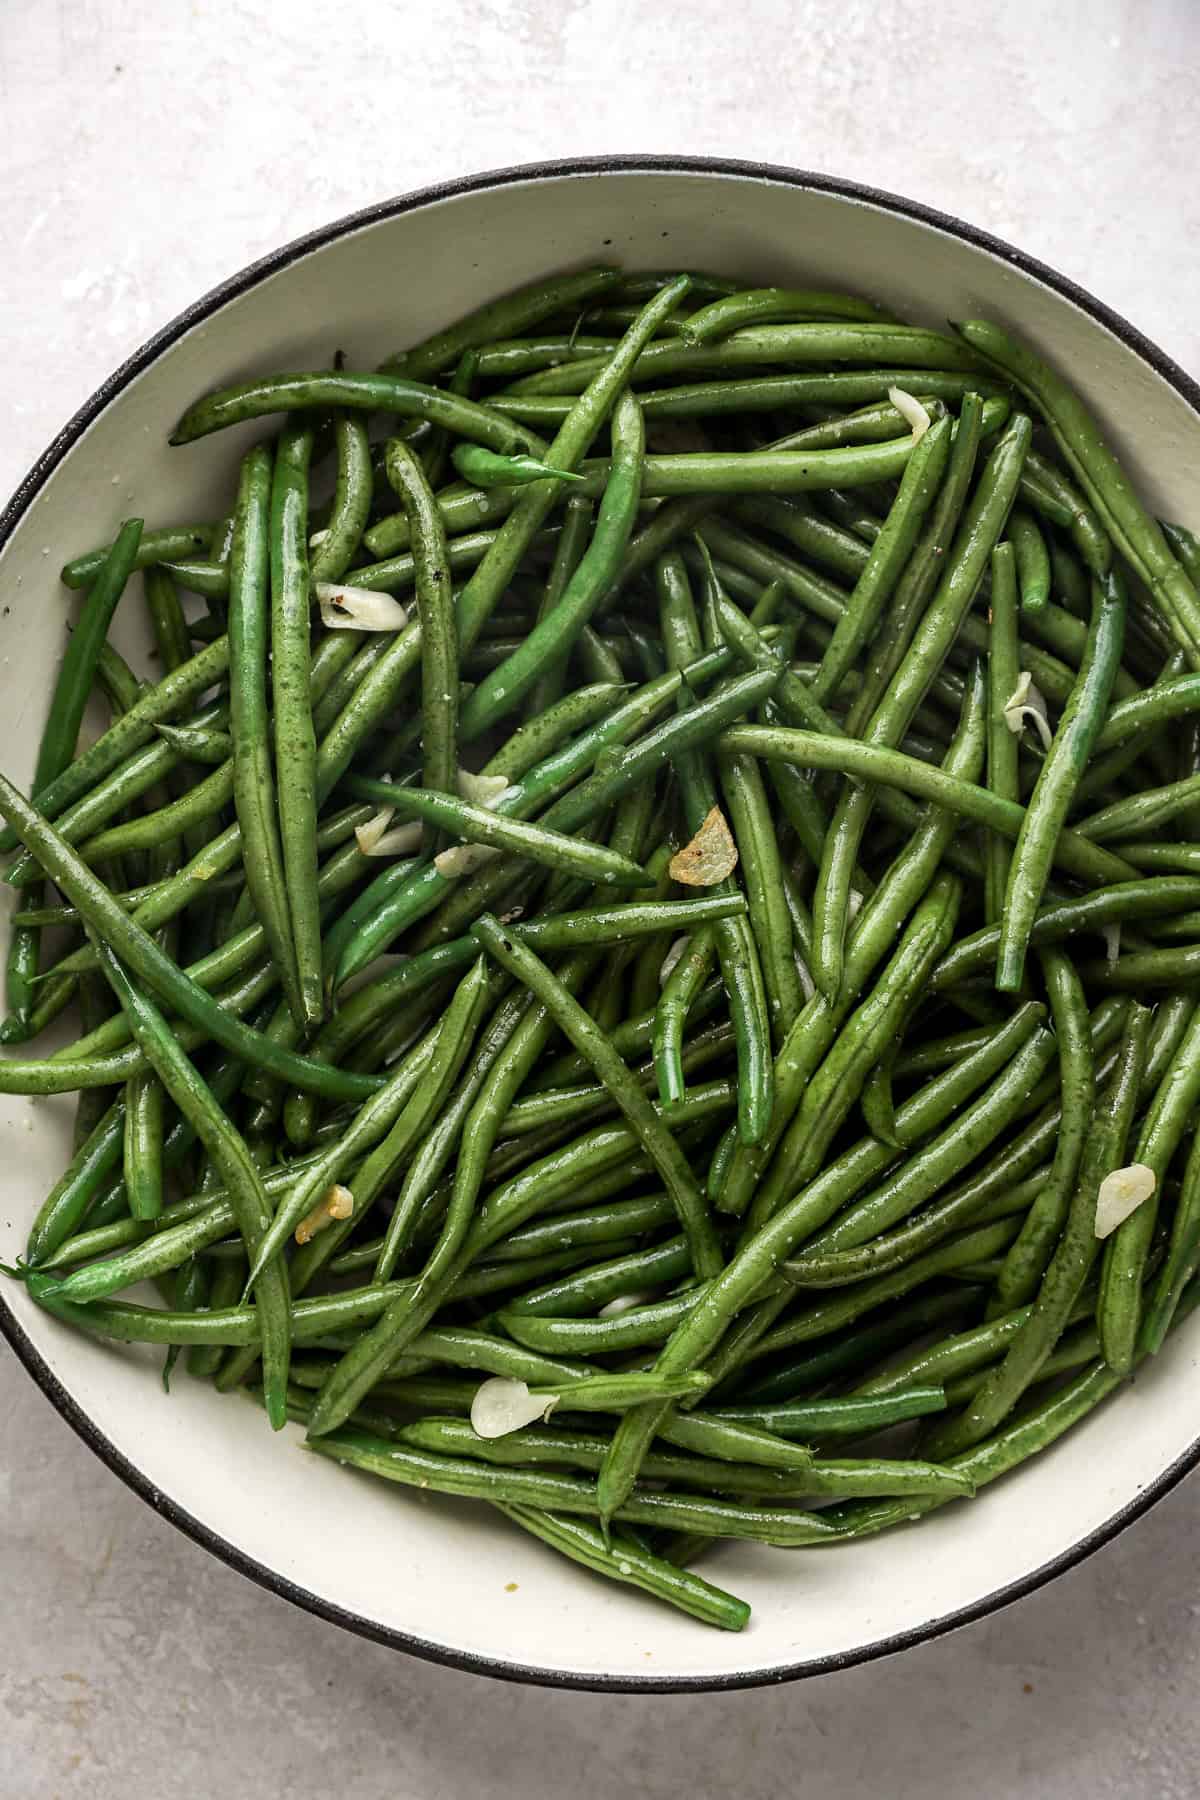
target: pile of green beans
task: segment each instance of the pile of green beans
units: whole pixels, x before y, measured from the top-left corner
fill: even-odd
[[[0,1092],[80,1095],[72,1158],[35,1216],[15,1278],[50,1315],[108,1341],[163,1345],[168,1363],[305,1427],[312,1451],[402,1485],[483,1499],[560,1555],[723,1629],[742,1629],[750,1609],[686,1566],[721,1538],[820,1547],[926,1515],[1039,1452],[1155,1353],[1200,1296],[1200,774],[1200,547],[1187,529],[1155,520],[1065,376],[988,321],[928,331],[859,296],[599,268],[536,281],[368,369],[269,374],[196,400],[171,444],[262,419],[262,435],[230,469],[226,515],[174,526],[128,521],[62,569],[83,604],[53,691],[28,795],[0,775],[12,917]],[[542,1419],[489,1438],[470,1421],[484,1379],[526,1384]],[[139,583],[160,664],[143,682],[107,640]],[[1154,1189],[1103,1239],[1096,1232],[1105,1178],[1133,1163],[1151,1171]],[[51,1054],[21,1049],[76,1005],[80,1035]],[[81,748],[86,707],[107,708],[107,728]]]

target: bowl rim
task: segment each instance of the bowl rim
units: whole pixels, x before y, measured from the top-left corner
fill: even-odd
[[[0,551],[34,499],[88,427],[118,394],[193,327],[267,278],[344,235],[447,199],[530,182],[618,173],[717,175],[780,185],[862,203],[937,229],[993,256],[1043,283],[1102,325],[1145,362],[1200,416],[1200,383],[1121,315],[1053,267],[959,217],[883,189],[822,173],[770,163],[722,157],[636,153],[538,161],[501,167],[426,186],[364,207],[287,242],[214,286],[152,335],[76,411],[25,475],[0,514]],[[444,1666],[502,1680],[568,1690],[646,1694],[722,1691],[772,1685],[834,1673],[927,1643],[998,1611],[1073,1568],[1143,1515],[1200,1463],[1200,1438],[1106,1522],[1023,1577],[951,1612],[848,1650],[743,1672],[682,1675],[586,1674],[460,1650],[379,1623],[311,1592],[248,1554],[166,1495],[100,1430],[51,1369],[1,1294],[0,1331],[39,1388],[72,1429],[121,1481],[165,1519],[226,1564],[278,1597],[366,1639]]]

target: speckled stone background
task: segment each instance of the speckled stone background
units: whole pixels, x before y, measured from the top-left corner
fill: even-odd
[[[0,486],[7,492],[64,419],[138,342],[209,285],[286,239],[374,199],[463,172],[527,159],[624,151],[713,153],[781,161],[885,186],[963,215],[1045,258],[1116,306],[1192,371],[1200,374],[1198,0],[448,0],[337,7],[306,0],[4,0],[0,7],[0,271],[4,358]],[[1200,1784],[1200,1576],[1195,1479],[1087,1565],[999,1616],[902,1658],[781,1690],[649,1701],[514,1688],[419,1663],[340,1633],[250,1585],[161,1522],[84,1449],[4,1350],[0,1350],[0,1795],[4,1800],[287,1797],[291,1800],[464,1800],[473,1794],[670,1800],[734,1790],[745,1799],[972,1794],[973,1799],[1190,1797]]]

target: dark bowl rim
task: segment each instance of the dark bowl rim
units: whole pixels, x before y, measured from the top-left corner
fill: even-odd
[[[1200,385],[1144,334],[1078,284],[1008,243],[952,215],[884,190],[820,173],[732,158],[630,154],[526,163],[469,175],[373,204],[295,239],[218,284],[158,331],[114,372],[69,420],[30,469],[0,515],[1,550],[30,504],[91,423],[118,394],[189,330],[261,281],[346,234],[446,199],[527,182],[623,173],[691,173],[760,181],[858,201],[936,229],[990,254],[1043,283],[1103,326],[1154,369],[1199,416]],[[1135,1521],[1200,1463],[1200,1439],[1102,1526],[1032,1572],[969,1605],[847,1651],[738,1673],[684,1676],[582,1674],[460,1651],[377,1623],[313,1594],[242,1551],[162,1492],[104,1435],[61,1383],[1,1296],[0,1330],[30,1375],[73,1430],[120,1479],[158,1513],[223,1562],[294,1605],[370,1640],[439,1664],[492,1678],[568,1690],[646,1694],[722,1691],[771,1685],[833,1673],[925,1643],[996,1612],[1078,1565]]]

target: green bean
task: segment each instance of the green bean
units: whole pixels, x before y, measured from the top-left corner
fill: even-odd
[[[75,758],[37,797],[38,809],[48,818],[54,818],[139,748],[153,739],[155,725],[210,688],[224,674],[228,663],[228,640],[220,639],[146,693],[132,710],[120,718],[94,744]],[[19,840],[10,827],[0,834],[0,850],[12,850]]]
[[[829,769],[857,780],[885,782],[1017,840],[1027,809],[900,753],[879,749],[868,743],[847,738],[834,741],[806,731],[749,725],[726,728],[717,740],[720,748],[791,762],[812,769]],[[1066,872],[1082,880],[1104,882],[1134,879],[1136,872],[1126,860],[1090,843],[1070,828],[1062,828],[1052,849],[1053,861]]]
[[[638,937],[702,926],[707,922],[746,914],[746,900],[736,892],[730,894],[708,893],[678,900],[591,907],[579,912],[563,912],[539,918],[514,921],[508,928],[518,940],[540,951],[569,949],[584,944],[621,942]]]
[[[1004,1270],[996,1285],[996,1305],[1003,1311],[1031,1297],[1066,1223],[1088,1136],[1092,1129],[1095,1100],[1095,1073],[1085,994],[1073,964],[1060,950],[1043,950],[1040,960],[1058,1040],[1062,1090],[1061,1121],[1051,1174],[1006,1261]]]
[[[1127,1374],[1133,1366],[1143,1310],[1142,1288],[1158,1211],[1157,1189],[1161,1189],[1169,1165],[1182,1140],[1200,1096],[1200,1015],[1194,1009],[1165,1069],[1135,1139],[1133,1161],[1149,1167],[1155,1176],[1156,1192],[1140,1204],[1111,1235],[1104,1247],[1097,1321],[1104,1360],[1118,1374]]]
[[[765,987],[755,939],[744,923],[720,926],[716,932],[717,953],[737,1035],[738,1073],[738,1137],[755,1143],[765,1130],[771,1106],[770,1030]],[[691,666],[702,645],[688,576],[677,554],[668,553],[657,562],[655,577],[659,600],[660,626],[669,662],[681,671]],[[716,805],[716,789],[702,756],[689,747],[688,753],[676,758],[687,828],[694,836]],[[782,677],[781,666],[773,662],[755,671],[764,678],[764,698],[769,685]],[[694,719],[699,708],[687,705],[682,693],[677,700],[677,720]],[[712,572],[706,567],[706,585]]]
[[[79,1005],[80,1021],[86,1031],[96,1029],[114,1015],[115,1001],[108,986],[99,975],[89,975],[80,981],[77,989]],[[108,1107],[109,1099],[102,1089],[91,1089],[81,1093],[77,1102],[72,1131],[72,1151],[77,1152],[89,1137]]]
[[[620,271],[600,265],[570,275],[541,278],[473,311],[453,325],[389,359],[385,367],[397,367],[423,379],[453,366],[464,352],[531,329],[561,310],[570,310],[615,288],[620,279]]]
[[[35,1026],[41,1028],[35,1010],[41,955],[41,928],[22,926],[12,928],[5,970],[5,998],[9,1013],[0,1029],[0,1040],[6,1043],[23,1041],[35,1034]]]
[[[539,604],[536,622],[539,626],[558,605],[585,552],[592,521],[592,504],[587,498],[572,496],[566,501],[563,513],[563,524],[553,562]],[[530,725],[559,699],[565,682],[568,658],[562,655],[545,669],[530,691],[527,707]]]
[[[270,658],[272,684],[274,753],[276,769],[277,837],[268,814],[270,770],[265,743],[258,744],[252,766],[239,739],[239,731],[263,730],[261,688],[251,693],[250,659],[257,654],[247,601],[249,574],[238,580],[249,558],[249,547],[236,535],[230,613],[234,718],[234,761],[238,816],[243,834],[247,883],[274,956],[279,957],[278,933],[288,927],[289,953],[281,968],[289,1004],[297,1023],[312,1028],[323,1016],[316,838],[315,769],[316,743],[310,701],[309,562],[307,552],[308,468],[313,442],[311,427],[287,427],[278,440],[269,503]],[[265,887],[275,896],[268,907],[261,898]],[[280,905],[277,884],[282,880],[287,890]],[[260,827],[268,831],[265,846],[259,840]]]
[[[82,859],[93,864],[124,855],[127,851],[149,849],[181,833],[193,824],[212,818],[228,804],[234,793],[234,763],[227,760],[209,776],[175,800],[150,813],[129,819],[85,839],[78,847]],[[77,842],[79,834],[76,820],[72,820],[67,842]],[[74,809],[77,820],[83,816],[82,807]]]
[[[157,1230],[118,1255],[75,1270],[45,1293],[75,1303],[87,1305],[142,1281],[155,1278],[175,1268],[207,1246],[227,1238],[236,1225],[234,1209],[228,1200],[215,1200],[193,1216]],[[228,1303],[235,1303],[244,1286],[244,1279]]]
[[[1153,832],[1190,810],[1200,793],[1200,775],[1191,775],[1179,781],[1117,800],[1077,824],[1076,829],[1092,842],[1104,842],[1138,836],[1142,832]]]
[[[1043,610],[1050,600],[1051,568],[1048,550],[1035,518],[1020,505],[1014,507],[1008,522],[1008,531],[1015,556],[1021,608],[1024,613],[1036,613]]]
[[[930,370],[890,369],[803,374],[735,375],[726,379],[641,391],[638,396],[647,420],[739,413],[774,412],[808,404],[853,405],[883,400],[896,385],[922,397],[957,406],[968,391],[987,397],[989,404],[1011,392],[1000,383],[981,375]],[[571,403],[568,393],[531,392],[524,383],[521,390],[495,395],[491,403],[495,412],[538,428],[564,419]],[[791,438],[777,440],[777,447],[791,447]],[[728,351],[721,362],[728,367]]]
[[[333,1098],[362,1098],[380,1085],[375,1078],[347,1074],[279,1046],[270,1045],[265,1037],[225,1010],[183,973],[79,860],[54,829],[5,778],[0,775],[0,811],[64,893],[77,906],[91,929],[104,939],[142,981],[194,1026],[254,1064]],[[34,1064],[24,1071],[19,1063],[0,1064],[0,1091],[50,1092],[55,1090],[51,1063]]]
[[[627,1410],[631,1406],[653,1400],[703,1394],[710,1385],[708,1377],[697,1370],[688,1377],[662,1377],[651,1371],[590,1374],[579,1379],[557,1382],[555,1394],[546,1394],[547,1403],[567,1413],[599,1411],[616,1412]],[[538,1397],[540,1390],[533,1388],[533,1396]]]
[[[387,412],[406,418],[421,418],[456,435],[467,437],[499,452],[522,452],[532,447],[529,433],[518,429],[485,406],[405,376],[382,372],[376,374],[326,370],[282,375],[232,385],[204,396],[185,412],[169,438],[172,445],[183,445],[230,426],[276,413],[337,408]]]
[[[352,412],[340,411],[334,415],[333,430],[338,459],[335,491],[329,520],[317,544],[311,544],[310,573],[313,582],[336,582],[342,579],[357,554],[369,516],[372,498],[372,478],[369,443],[365,421]]]
[[[510,1301],[505,1310],[515,1315],[547,1315],[564,1318],[577,1317],[614,1299],[640,1294],[649,1286],[687,1276],[691,1266],[686,1241],[681,1235],[646,1250],[637,1249],[615,1253],[599,1264],[563,1275]],[[570,1214],[561,1221],[557,1218],[515,1234],[497,1246],[496,1255],[515,1246],[522,1238],[528,1243],[574,1239]],[[597,1209],[597,1216],[616,1226],[651,1212],[650,1202],[616,1202]],[[670,1208],[669,1197],[654,1196],[654,1210],[661,1213],[663,1202]]]
[[[1029,936],[1055,851],[1055,842],[1070,805],[1071,796],[1102,723],[1124,642],[1126,599],[1124,587],[1115,575],[1093,585],[1093,612],[1087,648],[1078,679],[1040,772],[1016,842],[1006,889],[995,982],[999,990],[1012,992],[1020,986]]]
[[[786,1193],[800,1187],[815,1174],[832,1139],[858,1097],[867,1074],[911,1010],[914,996],[952,934],[962,892],[955,877],[936,876],[926,897],[916,909],[876,987],[846,1019],[835,1038],[832,1018],[824,1031],[812,1033],[815,1054],[811,1074],[779,1144],[767,1183],[759,1190],[751,1220],[759,1225]],[[822,1044],[830,1046],[822,1057]]]
[[[272,462],[266,450],[254,449],[242,462],[237,521],[231,559],[229,628],[231,725],[234,740],[233,785],[248,892],[263,927],[294,1016],[301,1023],[309,1017],[300,989],[294,936],[281,846],[267,723],[266,672],[268,649],[268,607],[269,515],[272,485]],[[306,458],[294,434],[288,434],[284,452],[291,460],[290,479],[301,478]],[[294,493],[291,508],[296,509],[300,495]],[[293,529],[299,525],[298,513],[294,512]],[[289,669],[289,689],[296,671]]]
[[[965,341],[980,354],[1004,368],[1039,403],[1065,461],[1080,480],[1103,527],[1150,591],[1194,668],[1200,660],[1200,596],[1155,520],[1143,509],[1118,462],[1105,443],[1096,421],[1072,390],[1035,355],[996,326],[980,321],[969,321],[955,326]]]
[[[1032,1384],[1062,1334],[1100,1248],[1095,1229],[1097,1197],[1103,1177],[1123,1164],[1125,1145],[1134,1117],[1145,1061],[1150,1012],[1136,1006],[1130,1010],[1114,1078],[1092,1123],[1083,1163],[1059,1244],[1043,1279],[1031,1313],[997,1367],[976,1392],[963,1414],[934,1435],[943,1455],[959,1452],[994,1432]]]
[[[229,591],[229,560],[220,561],[185,558],[176,558],[163,561],[159,566],[178,586],[207,598],[210,602],[210,613],[192,622],[189,635],[194,639],[211,639],[222,630],[222,616],[220,611],[211,610],[211,601],[224,601]]]
[[[1022,497],[1031,508],[1051,523],[1069,532],[1086,570],[1097,575],[1106,575],[1112,563],[1112,545],[1100,520],[1070,479],[1051,460],[1032,450],[1022,480]],[[1082,589],[1076,591],[1082,606],[1087,607],[1086,575]],[[1061,565],[1051,544],[1052,569],[1061,573]]]
[[[1171,1234],[1165,1258],[1147,1298],[1138,1343],[1141,1353],[1158,1354],[1195,1272],[1200,1232],[1200,1154],[1194,1137],[1182,1181],[1181,1191],[1172,1221]]]
[[[228,760],[232,753],[232,738],[227,731],[199,725],[180,727],[160,725],[155,730],[164,743],[186,760],[208,766],[216,766]],[[58,822],[62,830],[62,820]]]
[[[76,1231],[101,1185],[119,1165],[124,1130],[123,1107],[118,1103],[108,1104],[81,1145],[77,1146],[68,1166],[39,1209],[29,1233],[26,1250],[26,1261],[33,1266],[48,1264],[71,1234]]]
[[[775,1074],[777,1107],[761,1146],[735,1153],[720,1201],[723,1210],[743,1212],[801,1102],[807,1082],[828,1049],[837,1026],[882,956],[891,952],[896,929],[923,896],[954,833],[953,817],[947,813],[931,811],[914,832],[905,851],[899,856],[857,920],[844,969],[843,989],[835,1008],[819,995],[811,997],[777,1059]],[[972,694],[964,704],[963,723],[947,757],[947,772],[957,775],[977,773],[982,751],[983,714],[981,681],[977,671]],[[793,1158],[789,1151],[759,1190],[757,1203],[765,1212],[786,1196]],[[798,1127],[791,1140],[793,1146],[804,1142]]]
[[[33,782],[34,792],[41,804],[50,786],[71,762],[101,649],[135,560],[142,532],[142,520],[126,521],[97,572],[60,667],[38,751]]]
[[[991,556],[991,609],[989,622],[987,784],[990,790],[1008,801],[1019,800],[1019,743],[1008,724],[1005,710],[1017,688],[1020,671],[1020,655],[1017,632],[1017,571],[1013,547],[1008,542],[996,545]],[[988,924],[996,924],[1001,915],[1012,853],[1007,839],[993,832],[986,839],[984,908]]]
[[[895,1153],[871,1139],[834,1160],[815,1180],[780,1207],[764,1225],[744,1242],[660,1354],[659,1367],[693,1367],[709,1358],[736,1319],[809,1229],[816,1209],[824,1207],[827,1218],[873,1175],[887,1168]],[[918,1135],[942,1122],[951,1107],[996,1069],[995,1051],[1005,1051],[1031,1028],[1035,1015],[1026,1014],[998,1032],[991,1043],[933,1082],[898,1110],[897,1123],[903,1136]],[[639,1459],[660,1421],[661,1409],[651,1407],[625,1416],[598,1484],[603,1510],[612,1506],[636,1475]],[[963,1239],[927,1254],[906,1270],[850,1292],[852,1303],[867,1295],[866,1311],[877,1293],[886,1299],[953,1265],[957,1255],[969,1259],[978,1246],[1007,1242],[1008,1228],[1002,1224],[967,1233]],[[843,1317],[836,1309],[825,1313],[824,1329],[832,1330],[859,1315],[856,1302]],[[767,1341],[764,1330],[751,1355]]]
[[[548,1510],[602,1516],[594,1484],[559,1474],[518,1469],[494,1470],[463,1459],[437,1456],[346,1430],[308,1442],[313,1451],[405,1485]],[[680,1529],[703,1529],[709,1534],[796,1545],[815,1542],[828,1534],[820,1516],[790,1508],[757,1508],[683,1494],[648,1491],[631,1494],[614,1515],[619,1521]]]
[[[74,757],[79,729],[111,621],[133,566],[142,532],[141,519],[126,521],[96,574],[60,666],[37,753],[33,781],[34,793],[40,801]],[[6,1000],[12,1018],[27,1036],[33,1021],[34,989],[39,969],[41,941],[38,928],[26,926],[12,930],[6,968]]]
[[[341,646],[341,654],[319,696],[314,693],[312,713],[314,729],[319,741],[366,679],[387,654],[390,639],[384,634],[374,634],[359,642],[356,634],[331,631],[328,636]]]
[[[644,498],[707,494],[807,493],[835,486],[860,487],[900,478],[913,452],[912,436],[890,442],[809,452],[773,451],[729,452],[711,451],[664,455],[650,454],[643,458],[641,492]],[[608,461],[585,463],[580,493],[600,493],[609,475]]]
[[[1032,1306],[1026,1305],[934,1343],[925,1344],[859,1384],[853,1391],[853,1398],[896,1394],[927,1382],[937,1382],[948,1394],[956,1377],[975,1374],[998,1361],[1032,1315]]]
[[[460,655],[465,654],[499,601],[527,548],[550,512],[558,486],[535,484],[524,490],[460,595],[457,617]],[[658,294],[647,306],[606,367],[574,405],[546,455],[554,466],[570,470],[578,461],[621,390],[629,364],[663,318],[668,317],[687,291],[685,278]],[[365,735],[384,717],[420,654],[419,623],[398,633],[387,655],[329,731],[319,753],[320,790],[326,794],[348,764]]]
[[[627,393],[618,401],[612,419],[613,457],[591,540],[556,606],[533,630],[516,653],[481,682],[468,701],[463,714],[463,734],[468,740],[481,734],[522,701],[547,664],[553,664],[567,650],[606,593],[629,540],[640,496],[644,443],[641,415],[636,400]]]
[[[471,1048],[490,995],[486,966],[482,956],[459,984],[438,1030],[437,1044],[421,1082],[384,1138],[375,1146],[354,1177],[357,1204],[364,1209],[421,1139],[449,1092]],[[403,1233],[408,1208],[396,1206],[376,1271],[376,1280],[386,1281],[404,1243]]]
[[[873,303],[856,297],[831,292],[768,287],[718,298],[691,315],[684,323],[682,332],[685,342],[698,343],[717,337],[722,337],[742,326],[779,319],[814,318],[821,320],[847,319],[872,323],[882,321],[887,316]]]
[[[1172,679],[1159,682],[1139,693],[1129,696],[1112,706],[1093,747],[1095,755],[1115,749],[1147,730],[1166,724],[1173,718],[1200,710],[1200,675],[1180,674]]]
[[[717,760],[722,793],[728,807],[748,900],[750,928],[758,955],[772,1032],[777,1043],[784,1041],[803,1005],[803,994],[792,951],[791,924],[784,895],[781,862],[765,786],[757,762],[743,756],[720,755]]]
[[[870,649],[862,687],[847,715],[846,728],[856,735],[871,718],[900,665],[914,633],[941,576],[944,559],[951,546],[975,468],[986,406],[976,391],[962,394],[959,419],[954,433],[944,481],[927,524],[894,593],[892,604]]]
[[[110,1299],[81,1306],[57,1293],[58,1284],[46,1276],[32,1271],[25,1282],[32,1299],[52,1314],[91,1333],[122,1342],[198,1345],[261,1346],[262,1322],[259,1306],[244,1303],[219,1313],[185,1314]],[[386,1309],[400,1283],[382,1287],[372,1286],[294,1303],[289,1318],[293,1344],[315,1344],[341,1331],[361,1326]],[[548,1366],[542,1358],[536,1367],[543,1373]],[[561,1375],[562,1364],[550,1371]]]
[[[599,682],[587,684],[555,700],[513,732],[485,763],[480,773],[488,775],[504,775],[511,782],[518,782],[551,757],[561,753],[622,704],[625,688],[624,683]]]
[[[160,562],[210,550],[215,528],[206,523],[158,528],[142,532],[132,560],[131,570],[151,568]],[[95,581],[112,549],[112,544],[70,559],[61,569],[60,578],[67,587],[73,589],[87,588]]]
[[[517,489],[500,488],[487,491],[471,488],[444,490],[436,496],[438,510],[448,534],[457,543],[464,533],[475,534],[503,521],[513,509],[517,498]],[[401,510],[377,521],[363,533],[362,544],[369,553],[381,561],[398,556],[410,547],[410,529],[407,515]]]
[[[813,562],[852,585],[858,581],[871,554],[860,541],[824,517],[813,502],[801,494],[788,497],[751,496],[736,500],[729,509],[737,523],[748,532],[767,531],[799,552],[803,562]],[[717,540],[732,550],[740,541],[737,536],[728,534]],[[791,447],[788,440],[783,440],[773,448]]]
[[[130,1077],[125,1088],[124,1141],[124,1178],[130,1214],[135,1220],[158,1218],[163,1208],[163,1135],[164,1089],[156,1073],[146,1071]]]
[[[571,482],[581,480],[581,476],[555,469],[535,457],[526,455],[499,455],[478,445],[462,444],[453,452],[452,460],[459,474],[473,486],[483,490],[500,486],[519,486],[543,479]]]
[[[444,527],[418,458],[401,439],[391,439],[384,456],[387,475],[409,518],[421,642],[422,784],[427,788],[454,791],[458,770],[458,667],[450,572]]]
[[[812,1462],[812,1452],[806,1447],[786,1440],[757,1424],[699,1413],[671,1413],[662,1420],[660,1430],[665,1442],[706,1456],[794,1473]],[[693,1393],[691,1401],[701,1397]],[[659,1398],[671,1398],[664,1393]]]
[[[701,1290],[692,1289],[602,1318],[558,1318],[546,1315],[512,1314],[503,1310],[498,1317],[506,1332],[521,1345],[544,1352],[571,1354],[588,1357],[665,1343],[680,1320],[694,1308]]]
[[[962,1477],[946,1474],[932,1465],[889,1459],[824,1459],[786,1470],[668,1451],[651,1451],[642,1467],[646,1478],[734,1494],[791,1497],[840,1498],[874,1494],[944,1492],[949,1495],[970,1492],[969,1485]],[[591,1433],[540,1426],[526,1427],[495,1440],[479,1439],[465,1419],[423,1418],[401,1428],[401,1441],[438,1454],[464,1455],[502,1466],[551,1465],[595,1471],[602,1461],[608,1439]]]
[[[277,1210],[264,1238],[263,1261],[280,1252],[297,1225],[327,1189],[351,1168],[354,1159],[371,1150],[392,1128],[430,1070],[437,1050],[440,1027],[422,1035],[388,1074],[387,1080],[356,1114],[339,1137],[325,1149]],[[470,983],[466,993],[474,1002],[478,981]]]
[[[1194,886],[1195,877],[1167,875],[1120,881],[1091,893],[1052,901],[1038,910],[1030,935],[1030,945],[1037,948],[1060,942],[1084,932],[1102,933],[1105,926],[1115,922],[1183,913],[1200,902],[1200,890]],[[960,938],[935,969],[931,979],[932,990],[943,992],[993,968],[1000,939],[1000,925],[994,924]]]
[[[983,1207],[977,1186],[972,1185],[921,1211],[918,1217],[894,1230],[887,1229],[932,1196],[996,1140],[1053,1056],[1053,1041],[1048,1033],[1038,1033],[1020,1050],[1010,1066],[966,1114],[925,1145],[873,1192],[853,1205],[806,1246],[801,1256],[784,1264],[788,1279],[805,1288],[837,1287],[898,1268],[960,1228],[976,1221]]]
[[[261,1179],[243,1140],[174,1037],[158,1008],[134,987],[119,959],[105,942],[95,940],[102,967],[128,1018],[135,1038],[173,1102],[188,1119],[225,1182],[248,1253],[252,1257],[269,1223],[270,1211]],[[275,1430],[284,1424],[289,1336],[287,1281],[281,1262],[264,1271],[257,1287],[268,1416]]]
[[[219,1310],[235,1302],[242,1290],[245,1272],[245,1255],[238,1246],[233,1254],[223,1257],[212,1271],[206,1304],[212,1309]],[[192,1377],[198,1379],[210,1379],[216,1375],[223,1356],[219,1346],[193,1346],[187,1353],[187,1370]]]
[[[650,880],[645,870],[627,857],[586,839],[570,837],[541,823],[530,823],[510,814],[428,789],[406,789],[388,786],[389,800],[398,815],[421,819],[438,826],[468,842],[495,847],[556,869],[566,870],[588,880],[611,886],[646,886]],[[346,957],[339,979],[345,980],[355,967]],[[384,784],[371,784],[382,790]]]
[[[580,1519],[560,1516],[530,1507],[497,1502],[506,1517],[574,1562],[619,1582],[626,1583],[663,1600],[707,1624],[734,1631],[742,1631],[750,1616],[750,1606],[735,1596],[654,1555],[623,1534],[614,1545],[606,1540],[602,1532]]]
[[[864,745],[886,747],[898,743],[962,624],[1007,517],[1032,430],[1027,416],[1015,415],[996,444],[962,520],[935,593],[864,732]],[[828,835],[814,899],[814,980],[830,1000],[840,984],[851,872],[873,803],[870,788],[844,791]]]
[[[609,1041],[534,953],[518,943],[488,914],[475,924],[473,935],[496,961],[536,995],[577,1050],[587,1057],[658,1170],[675,1205],[691,1247],[696,1274],[703,1279],[713,1274],[721,1265],[720,1250],[702,1199],[677,1144]]]
[[[618,339],[611,334],[582,335],[583,314],[573,321],[569,335],[564,330],[545,330],[536,334],[492,341],[478,350],[479,372],[482,379],[503,382],[532,371],[600,354],[610,355]],[[636,318],[636,308],[626,310],[622,323],[622,329]]]
[[[711,926],[704,926],[692,933],[662,989],[654,1014],[653,1027],[653,1060],[660,1100],[666,1117],[684,1096],[685,1084],[682,1056],[684,1032],[695,1002],[710,975],[716,952],[715,932]]]
[[[752,1404],[721,1407],[715,1416],[733,1422],[755,1425],[785,1438],[801,1437],[860,1436],[908,1420],[945,1411],[946,1396],[941,1385],[913,1384],[884,1394],[856,1394],[842,1398],[790,1401],[775,1405]]]
[[[924,434],[913,450],[890,514],[872,549],[824,654],[812,687],[812,698],[823,701],[834,695],[865,643],[873,634],[898,580],[913,551],[924,520],[937,495],[944,473],[951,444],[951,421],[943,415]]]
[[[691,345],[677,340],[649,345],[635,361],[630,372],[633,380],[651,380],[659,376],[759,367],[765,363],[800,364],[838,363],[896,365],[942,371],[977,368],[978,361],[945,335],[902,325],[852,322],[779,324],[744,327],[716,344]],[[604,365],[604,358],[593,357],[526,376],[509,386],[511,395],[578,392]]]

